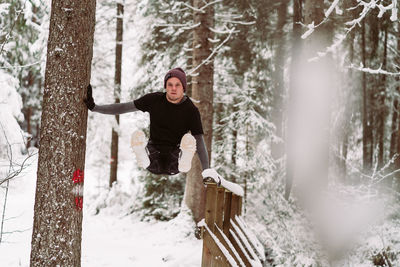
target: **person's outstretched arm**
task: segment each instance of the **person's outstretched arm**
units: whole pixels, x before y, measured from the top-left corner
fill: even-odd
[[[97,112],[104,114],[116,115],[125,113],[130,112],[138,111],[133,101],[131,102],[123,103],[119,103],[104,105],[96,105],[93,98],[92,93],[92,88],[90,84],[89,84],[87,88],[87,98],[83,100],[90,111]]]
[[[204,170],[209,168],[209,159],[207,150],[205,144],[203,134],[197,134],[199,135],[194,135],[194,137],[196,140],[196,150],[198,154],[202,167],[203,171]]]

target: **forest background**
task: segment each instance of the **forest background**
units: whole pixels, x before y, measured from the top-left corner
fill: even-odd
[[[211,121],[208,144],[211,151],[211,165],[227,179],[243,185],[245,191],[244,212],[276,264],[313,266],[324,265],[328,261],[345,259],[347,265],[395,266],[400,263],[399,230],[400,152],[399,82],[400,68],[400,26],[397,1],[319,1],[315,0],[273,1],[211,1],[201,10],[195,8],[195,1],[106,1],[97,2],[92,77],[95,101],[100,104],[131,101],[146,93],[162,90],[163,77],[168,69],[179,66],[187,71],[189,79],[188,95],[195,99],[192,79],[211,81],[211,111],[202,120]],[[24,165],[16,160],[34,156],[38,147],[50,9],[50,2],[37,0],[1,1],[0,40],[0,124],[0,156],[2,160],[1,185],[4,216],[8,190]],[[90,197],[96,203],[95,214],[106,208],[107,194],[118,195],[118,160],[131,160],[127,138],[120,140],[118,158],[112,155],[113,137],[127,136],[136,129],[147,129],[149,119],[144,113],[127,114],[118,118],[90,113],[88,122],[86,164],[95,168],[96,192]],[[145,220],[170,220],[179,214],[185,191],[184,176],[166,177],[150,175],[132,166],[130,204],[125,211],[138,214]],[[206,77],[196,73],[199,67],[195,54],[197,47],[193,45],[199,26],[195,21],[194,12],[205,13],[208,20],[212,21],[199,38],[206,42],[206,59],[200,64],[210,66]],[[318,213],[316,222],[324,236],[322,244],[309,235],[310,222],[303,207]],[[116,48],[122,46],[120,82],[117,81]],[[115,39],[118,20],[123,22],[123,41]],[[352,233],[361,228],[364,242],[355,242]],[[325,202],[320,208],[310,204],[322,195]],[[358,245],[346,247],[349,239]],[[110,173],[110,165],[116,166],[114,174]]]

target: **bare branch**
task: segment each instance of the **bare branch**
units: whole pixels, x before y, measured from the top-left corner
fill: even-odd
[[[214,54],[218,52],[218,51],[230,38],[235,29],[236,28],[232,28],[229,32],[229,34],[226,39],[219,44],[206,59],[193,69],[189,71],[188,75],[192,76],[192,77],[194,76],[194,72],[199,69],[202,65],[207,64],[209,61],[214,55]]]

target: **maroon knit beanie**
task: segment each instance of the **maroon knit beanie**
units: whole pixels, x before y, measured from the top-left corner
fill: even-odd
[[[167,80],[171,78],[171,77],[175,77],[179,79],[181,82],[183,87],[184,93],[186,90],[186,75],[182,68],[178,68],[180,67],[169,70],[165,76],[164,81],[164,88],[166,88]]]

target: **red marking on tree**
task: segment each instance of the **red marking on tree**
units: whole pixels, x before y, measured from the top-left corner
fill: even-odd
[[[80,169],[76,170],[73,174],[73,181],[75,184],[78,183],[83,183],[84,179],[84,172],[81,170]]]
[[[72,181],[73,179],[74,187],[78,190],[74,190],[75,194],[75,203],[76,207],[78,210],[82,210],[83,206],[83,195],[82,197],[83,191],[83,187],[82,187],[84,180],[84,173],[82,170],[78,169],[75,172],[74,170]]]
[[[83,206],[83,197],[81,196],[76,196],[75,199],[76,208],[79,210],[82,210]]]

